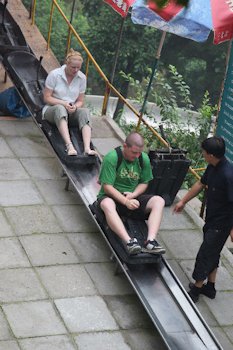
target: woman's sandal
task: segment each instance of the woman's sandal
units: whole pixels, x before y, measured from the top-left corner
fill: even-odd
[[[66,151],[68,156],[76,156],[77,154],[77,152],[74,147],[72,143],[68,143],[67,145],[66,143]]]

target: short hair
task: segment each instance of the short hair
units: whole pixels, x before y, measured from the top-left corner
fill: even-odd
[[[210,137],[204,140],[201,145],[202,149],[206,151],[208,154],[212,154],[214,156],[219,159],[223,157],[225,153],[225,142],[223,138],[222,137],[212,136],[214,137]]]
[[[144,147],[144,140],[142,136],[137,132],[131,132],[126,138],[125,142],[128,147],[136,146],[139,147]]]
[[[76,51],[71,48],[68,53],[66,57],[65,62],[68,63],[73,59],[78,58],[82,60],[83,62],[83,58],[80,52]]]

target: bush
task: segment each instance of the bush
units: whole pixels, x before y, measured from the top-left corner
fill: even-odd
[[[193,119],[194,114],[192,110],[193,106],[190,97],[190,89],[183,80],[183,76],[179,74],[174,66],[169,66],[169,71],[173,85],[166,82],[161,73],[157,73],[151,88],[149,96],[150,100],[154,102],[160,109],[161,121],[168,142],[172,148],[179,148],[187,151],[187,158],[191,160],[191,166],[194,168],[205,168],[206,164],[203,159],[200,148],[201,141],[207,137],[210,131],[212,116],[217,112],[217,107],[210,105],[209,93],[206,91],[203,97],[201,107],[196,115],[195,122]],[[143,82],[136,81],[129,74],[128,76],[121,72],[122,76],[129,81],[133,97],[138,103],[143,104],[144,91],[149,82],[150,76],[146,77]],[[145,145],[147,150],[161,148],[161,144],[151,131],[141,123],[140,130],[145,139]],[[127,124],[124,115],[117,121],[126,134],[136,128],[136,124]],[[193,175],[188,174],[183,184],[183,188],[190,188],[196,180]],[[144,117],[148,118],[155,127],[157,130],[160,122],[156,121],[156,117],[150,114],[146,108]],[[182,108],[186,113],[186,119],[180,117],[180,110],[177,103],[178,98],[182,103]]]

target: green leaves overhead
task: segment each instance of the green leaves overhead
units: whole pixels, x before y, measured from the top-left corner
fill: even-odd
[[[169,3],[170,0],[150,0],[154,2],[155,2],[157,6],[161,8],[165,6]],[[187,6],[188,6],[189,0],[175,0],[175,1],[178,5]]]

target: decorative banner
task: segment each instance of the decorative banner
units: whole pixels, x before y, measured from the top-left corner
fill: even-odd
[[[200,42],[206,41],[209,35],[211,29],[214,31],[214,44],[218,44],[233,38],[233,0],[189,0],[189,4],[187,8],[177,5],[175,0],[168,0],[167,5],[161,9],[151,0],[136,0],[133,5],[132,20],[135,24],[139,24],[151,26],[174,34]]]
[[[212,28],[212,18],[211,13],[210,0],[190,0],[188,8],[184,8],[180,9],[173,1],[169,0],[167,7],[164,7],[162,11],[153,6],[151,0],[148,7],[146,0],[136,0],[132,8],[132,14],[131,16],[133,23],[138,24],[151,26],[173,34],[200,42],[206,41]],[[167,10],[169,14],[166,14]]]
[[[221,105],[218,117],[218,122],[217,126],[216,135],[221,136],[224,138],[226,145],[226,156],[229,161],[233,162],[233,44],[231,47],[231,51],[225,80],[223,93],[222,96]]]
[[[104,0],[104,2],[105,2],[111,6],[115,11],[119,13],[122,17],[126,17],[129,9],[131,5],[136,1],[134,0]]]
[[[233,0],[211,0],[212,16],[213,21],[214,37],[214,43],[217,44],[229,40],[233,37]]]

